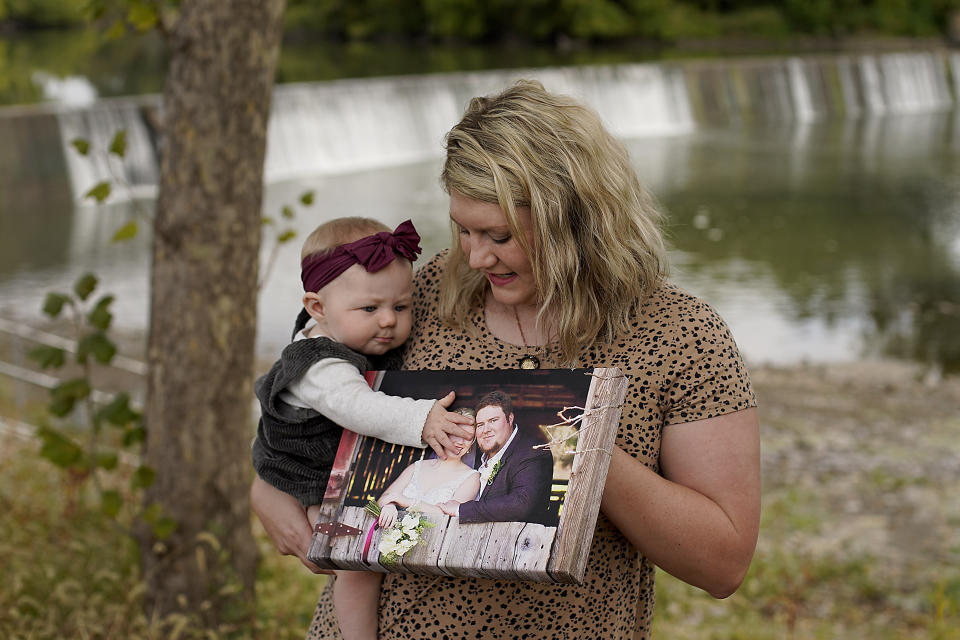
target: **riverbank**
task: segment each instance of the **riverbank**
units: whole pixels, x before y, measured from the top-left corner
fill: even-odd
[[[672,638],[959,638],[960,634],[960,491],[960,378],[935,379],[916,366],[894,362],[782,368],[758,367],[751,372],[760,401],[763,476],[763,519],[756,557],[742,589],[727,601],[718,602],[664,575],[658,583],[657,636]]]
[[[658,581],[656,637],[685,639],[716,638],[960,638],[960,450],[960,377],[932,378],[917,366],[892,361],[823,366],[753,367],[751,373],[760,401],[763,472],[763,522],[755,561],[740,591],[720,602],[663,574]],[[95,611],[77,611],[70,607],[102,607],[115,612],[128,611],[110,598],[126,597],[137,581],[132,554],[117,554],[117,541],[98,533],[96,514],[63,512],[69,479],[52,472],[46,462],[33,457],[34,443],[0,434],[0,505],[9,516],[0,530],[0,564],[11,568],[0,595],[0,635],[17,638],[32,615],[24,603],[57,590],[56,577],[72,569],[70,558],[49,555],[58,535],[88,553],[122,584],[109,589],[73,570],[72,585],[91,594],[72,603],[56,601],[62,620],[96,620]],[[254,526],[265,557],[259,585],[258,621],[275,638],[302,638],[319,586],[316,578],[302,570],[294,559],[276,557],[258,524]],[[8,382],[1,381],[0,396],[9,410]],[[126,637],[143,637],[131,621]]]

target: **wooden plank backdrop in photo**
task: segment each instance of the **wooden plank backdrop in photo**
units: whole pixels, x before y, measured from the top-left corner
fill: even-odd
[[[457,518],[432,517],[435,527],[425,529],[421,541],[396,562],[381,562],[377,550],[381,533],[379,528],[374,529],[367,559],[362,558],[363,545],[374,518],[360,506],[343,506],[347,483],[342,483],[342,490],[326,496],[321,509],[321,521],[337,521],[361,530],[360,534],[331,538],[315,532],[307,557],[322,568],[553,582],[580,582],[584,575],[612,449],[615,440],[628,381],[618,368],[595,368],[584,406],[586,410],[579,429],[569,483],[557,528],[521,522],[460,523]],[[357,438],[353,444],[349,474],[356,470],[357,458],[363,438]]]

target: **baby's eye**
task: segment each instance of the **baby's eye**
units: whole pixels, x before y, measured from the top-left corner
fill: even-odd
[[[370,305],[362,307],[362,310],[366,312],[371,313],[375,312],[377,308],[375,305]]]
[[[405,311],[408,307],[408,305],[403,304],[399,304],[394,306],[394,310],[397,312],[401,312]]]

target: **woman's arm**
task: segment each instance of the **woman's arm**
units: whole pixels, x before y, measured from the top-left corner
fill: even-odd
[[[295,498],[275,488],[255,475],[250,494],[252,507],[274,545],[281,554],[296,556],[306,568],[315,573],[332,573],[317,566],[305,557],[312,539],[312,529],[306,515],[306,511]]]
[[[390,502],[401,507],[406,507],[410,505],[411,501],[402,495],[402,492],[406,487],[409,482],[412,475],[415,463],[408,466],[387,488],[376,502],[382,507]]]
[[[759,527],[761,485],[759,431],[756,409],[752,408],[714,418],[664,427],[660,458],[662,477],[619,448],[614,449],[601,504],[604,513],[640,552],[662,569],[718,598],[726,598],[737,590],[748,569],[755,549]]]
[[[458,503],[462,503],[474,500],[478,494],[480,489],[480,474],[477,472],[471,474],[463,481],[454,494],[452,499]]]

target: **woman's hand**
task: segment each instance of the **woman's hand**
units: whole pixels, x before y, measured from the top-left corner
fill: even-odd
[[[331,571],[321,569],[305,557],[312,539],[312,530],[304,509],[295,498],[273,487],[258,477],[255,477],[250,494],[252,507],[274,545],[281,554],[296,556],[307,569],[318,574],[331,574]]]
[[[393,525],[397,518],[398,512],[396,505],[391,503],[382,506],[378,523],[381,528],[388,528]]]

